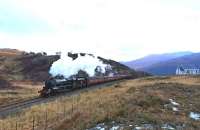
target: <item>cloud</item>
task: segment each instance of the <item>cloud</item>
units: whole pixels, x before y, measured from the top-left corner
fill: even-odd
[[[49,29],[48,24],[41,20],[27,14],[20,10],[15,9],[15,7],[13,10],[12,6],[8,6],[7,4],[0,4],[0,32],[9,33],[13,33],[17,34],[22,33],[29,33],[45,31],[50,31],[50,27]]]
[[[200,45],[200,41],[199,37],[200,31],[200,6],[200,2],[192,0],[191,1],[187,0],[182,1],[178,0],[160,0],[162,1],[154,0],[151,1],[147,0],[123,0],[125,1],[117,0],[72,0],[74,1],[66,0],[8,0],[7,4],[13,7],[11,11],[15,9],[18,11],[24,11],[26,16],[32,20],[28,20],[28,25],[22,23],[22,26],[19,23],[17,32],[23,31],[23,24],[25,29],[31,30],[32,33],[26,33],[22,35],[8,33],[4,34],[5,30],[0,30],[0,47],[8,47],[19,48],[27,50],[40,51],[44,50],[52,53],[55,51],[82,51],[92,53],[116,60],[129,60],[138,58],[151,53],[161,53],[188,50],[195,51],[199,51]],[[52,31],[43,31],[49,29],[41,29],[40,26],[45,27],[45,23]],[[39,25],[34,21],[43,21]],[[9,21],[18,21],[16,18]],[[3,27],[9,29],[8,25]],[[29,28],[33,26],[33,30]]]

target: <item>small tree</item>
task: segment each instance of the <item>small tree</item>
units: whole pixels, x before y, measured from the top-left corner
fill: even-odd
[[[45,52],[43,52],[43,55],[46,56],[48,54]]]

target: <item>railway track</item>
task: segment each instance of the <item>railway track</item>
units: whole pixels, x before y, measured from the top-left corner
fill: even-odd
[[[67,96],[77,95],[81,93],[81,92],[94,90],[97,89],[106,87],[120,82],[124,80],[120,80],[118,81],[114,81],[101,84],[95,85],[85,88],[81,89],[77,89],[73,91],[70,91],[53,96],[51,96],[47,98],[38,97],[34,97],[30,99],[25,100],[17,102],[14,102],[7,105],[0,106],[0,118],[4,118],[8,116],[22,111],[23,109],[28,108],[29,108],[34,105],[38,105],[44,103],[51,102],[49,101],[54,101],[58,98],[60,97]]]
[[[34,97],[30,98],[22,100],[9,103],[6,105],[0,105],[0,111],[6,109],[7,109],[11,106],[18,105],[18,104],[31,101],[35,99],[38,99],[40,97]]]
[[[35,97],[33,98],[32,98],[25,100],[17,102],[14,102],[7,105],[0,106],[0,118],[3,118],[14,113],[20,112],[20,108],[21,110],[26,108],[32,106],[32,104],[42,101],[43,99],[39,97]]]

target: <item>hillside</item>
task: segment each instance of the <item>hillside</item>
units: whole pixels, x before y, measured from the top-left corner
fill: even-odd
[[[122,63],[130,67],[131,68],[133,68],[139,70],[143,70],[143,68],[146,68],[154,64],[161,63],[159,62],[164,62],[170,60],[180,57],[187,55],[193,54],[191,53],[193,52],[188,52],[187,51],[185,52],[168,53],[162,54],[157,54],[146,56],[142,58],[136,60],[125,62]]]
[[[4,49],[0,49],[0,55],[1,57],[4,56],[8,57],[13,56],[17,56],[22,54],[23,52],[16,49],[10,49],[6,48]]]
[[[148,67],[142,69],[145,71],[155,75],[171,75],[175,74],[175,73],[177,66],[183,65],[184,66],[196,67],[200,67],[200,53],[196,53],[194,54],[185,56],[173,59],[168,61],[155,64],[152,65]]]
[[[10,56],[10,52],[14,52],[13,51],[12,49],[8,49],[7,51],[3,50],[3,53],[0,52],[0,54],[2,54],[0,57],[0,75],[2,80],[8,80],[6,81],[13,80],[24,80],[41,81],[45,80],[48,76],[48,71],[50,67],[53,62],[59,59],[59,56],[47,56],[40,53],[34,54],[36,53],[27,53],[20,51],[16,51],[18,52]]]
[[[28,53],[16,50],[8,49],[0,50],[0,60],[0,81],[6,85],[6,81],[15,80],[24,80],[39,81],[43,81],[47,79],[50,76],[48,72],[53,62],[57,61],[60,57],[61,56],[55,55],[48,56],[44,53],[32,53],[34,52]],[[138,73],[132,69],[131,69],[126,66],[115,61],[106,59],[99,57],[99,59],[103,61],[105,63],[110,64],[115,71],[117,71],[122,74],[129,74],[133,75],[134,78],[138,77],[142,73]]]
[[[69,94],[72,96],[64,96],[53,101],[42,104],[34,105],[28,109],[24,109],[20,112],[12,115],[1,120],[1,122],[7,130],[14,130],[18,129],[23,130],[31,130],[33,127],[37,130],[104,130],[200,130],[200,112],[199,108],[200,104],[200,76],[161,76],[159,77],[153,77],[141,78],[130,80],[126,80],[112,84],[108,84],[104,87],[95,89],[90,89],[86,91],[82,91],[78,94]],[[17,128],[15,124],[18,124]]]

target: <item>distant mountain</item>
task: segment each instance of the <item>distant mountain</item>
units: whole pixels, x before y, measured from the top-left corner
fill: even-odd
[[[163,62],[164,62],[180,57],[193,54],[192,52],[187,51],[185,52],[169,53],[161,54],[157,54],[146,56],[140,59],[135,60],[126,62],[121,62],[131,68],[133,68],[137,70],[144,70],[144,68],[148,68],[149,66]]]
[[[179,65],[185,66],[190,68],[194,68],[198,67],[199,69],[200,65],[200,53],[193,53],[193,54],[180,57],[170,60],[163,62],[162,62],[155,64],[152,65],[142,69],[142,70],[150,73],[156,75],[174,75],[176,70],[177,66],[181,66]]]

